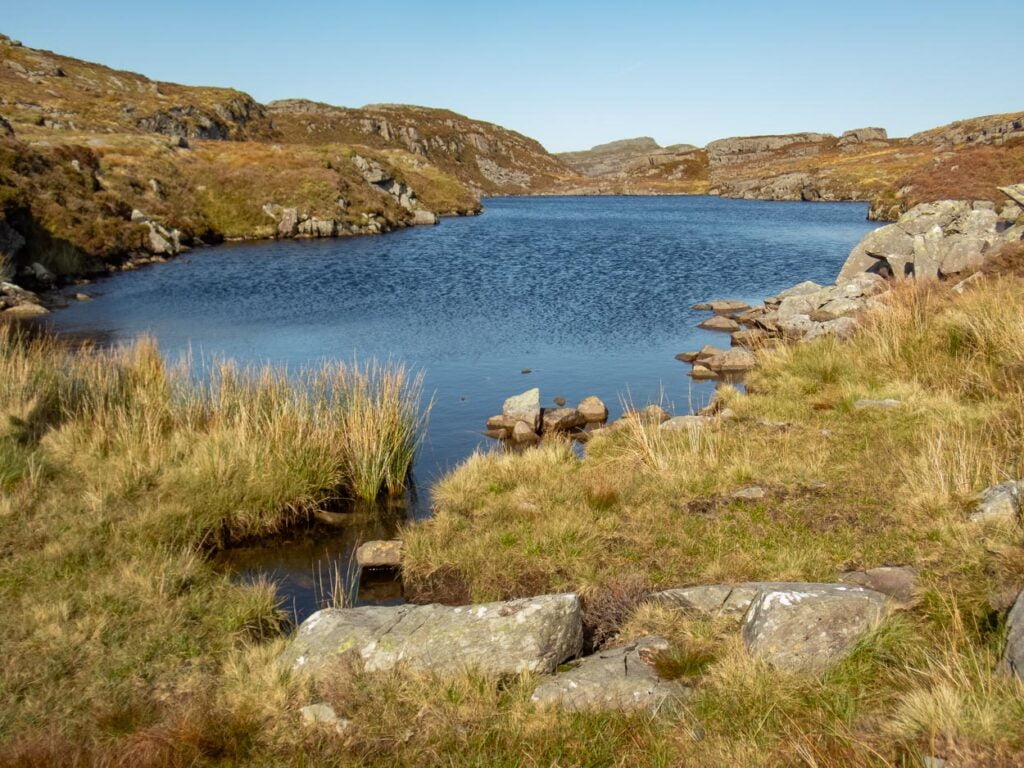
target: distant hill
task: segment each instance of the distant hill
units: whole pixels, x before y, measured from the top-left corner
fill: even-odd
[[[588,150],[559,153],[555,155],[575,172],[584,176],[594,177],[622,175],[647,168],[665,166],[677,161],[685,154],[699,148],[686,144],[679,144],[663,148],[650,136],[615,141],[595,146]]]
[[[427,160],[440,169],[473,188],[479,194],[519,194],[550,189],[574,173],[545,150],[537,141],[492,123],[472,119],[448,110],[408,105],[370,105],[359,108],[338,107],[305,100],[283,100],[269,103],[268,110],[284,141],[308,144],[337,142],[403,150]]]

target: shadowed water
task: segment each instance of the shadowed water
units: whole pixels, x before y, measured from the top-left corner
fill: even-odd
[[[571,404],[592,393],[607,401],[614,419],[624,396],[639,404],[661,398],[680,414],[707,402],[715,384],[691,381],[674,354],[709,343],[728,346],[728,336],[695,328],[704,315],[689,309],[694,303],[719,296],[753,302],[804,279],[831,283],[852,246],[871,228],[864,204],[793,203],[729,200],[712,197],[555,197],[487,199],[484,216],[444,220],[439,227],[409,229],[379,237],[239,244],[194,251],[182,259],[112,278],[89,288],[98,300],[74,305],[50,316],[55,329],[116,342],[152,333],[167,355],[230,356],[244,362],[275,362],[299,368],[327,359],[391,359],[425,371],[425,390],[434,400],[429,430],[414,470],[421,500],[411,512],[420,517],[429,511],[429,485],[487,440],[479,434],[487,417],[498,412],[505,397],[539,385],[545,406],[561,395]],[[326,550],[328,561],[342,556],[352,537]]]

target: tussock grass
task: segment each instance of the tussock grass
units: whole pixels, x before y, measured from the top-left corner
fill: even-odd
[[[299,687],[268,666],[288,621],[273,583],[233,584],[207,562],[210,550],[240,539],[270,534],[342,496],[400,492],[409,470],[422,422],[418,378],[393,365],[329,366],[291,376],[276,368],[241,369],[229,363],[218,364],[197,380],[186,366],[169,366],[149,340],[112,351],[70,350],[49,339],[27,339],[6,327],[0,329],[0,594],[6,609],[0,632],[0,764],[187,764],[249,753],[272,710],[277,714]],[[246,690],[245,675],[265,681],[258,695]],[[373,452],[372,458],[355,457],[353,451]]]

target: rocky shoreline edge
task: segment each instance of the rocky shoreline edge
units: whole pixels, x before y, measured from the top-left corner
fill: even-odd
[[[210,242],[190,236],[176,228],[168,228],[139,209],[132,209],[129,218],[131,224],[145,229],[144,249],[131,254],[120,263],[105,263],[102,270],[75,275],[56,275],[38,261],[24,266],[15,274],[10,268],[7,273],[0,272],[0,318],[21,318],[36,317],[67,306],[70,300],[87,301],[93,297],[80,288],[90,285],[97,279],[155,264],[163,263],[187,253],[194,248],[208,247],[223,242],[334,238],[382,234],[412,226],[431,226],[439,224],[441,218],[482,214],[483,209],[438,213],[422,207],[415,192],[409,185],[394,178],[379,162],[356,154],[351,160],[367,184],[393,200],[407,216],[396,220],[382,215],[362,213],[360,223],[347,223],[341,218],[319,218],[294,207],[285,207],[269,201],[262,206],[263,213],[273,222],[276,230],[270,237],[220,238]],[[0,219],[0,264],[13,264],[26,245],[26,238],[6,221]],[[343,198],[338,199],[338,209],[343,212],[349,206]]]

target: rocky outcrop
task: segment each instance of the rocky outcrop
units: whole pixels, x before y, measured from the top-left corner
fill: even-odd
[[[555,155],[574,171],[586,177],[624,178],[625,176],[677,163],[699,151],[698,147],[687,144],[678,144],[663,148],[653,139],[648,136],[632,139],[626,139],[595,146],[588,150],[560,153]]]
[[[0,315],[11,317],[26,317],[47,314],[48,310],[43,304],[38,295],[15,284],[8,282],[0,281]]]
[[[415,225],[430,225],[438,223],[438,217],[432,212],[420,207],[415,191],[405,183],[397,180],[377,161],[356,154],[352,158],[352,162],[367,183],[387,194],[404,209],[412,214],[410,222]]]
[[[887,143],[888,137],[887,132],[884,128],[872,127],[847,130],[841,136],[838,142],[839,147],[848,147],[856,145],[871,144],[882,144]]]
[[[671,702],[685,699],[689,691],[681,682],[661,679],[654,665],[655,656],[669,648],[667,641],[659,637],[649,636],[629,645],[606,649],[572,663],[570,668],[542,681],[535,690],[531,700],[539,707],[556,707],[571,711],[608,710],[656,712]]]
[[[426,160],[480,193],[518,193],[551,189],[557,181],[573,173],[535,141],[513,131],[446,110],[407,105],[381,104],[355,108],[337,107],[321,103],[292,99],[268,104],[268,111],[287,140],[300,143],[346,143],[384,149],[399,149]]]
[[[283,662],[317,677],[353,660],[372,673],[401,667],[411,671],[452,676],[470,668],[488,676],[505,677],[524,673],[552,673],[559,664],[580,654],[582,646],[582,624],[580,599],[574,594],[555,594],[502,602],[456,607],[433,605],[369,606],[345,609],[321,609],[302,623],[282,658]]]
[[[265,108],[246,94],[239,93],[208,108],[188,104],[170,107],[138,119],[135,123],[140,130],[189,139],[227,140],[248,138],[247,129],[250,124],[255,122],[266,124],[267,116]]]
[[[908,140],[913,144],[935,144],[948,146],[965,145],[989,145],[1000,146],[1011,140],[1024,138],[1024,113],[1007,114],[986,116],[959,121],[937,128],[913,134]]]
[[[859,586],[843,584],[790,582],[749,582],[736,585],[715,584],[665,590],[648,596],[649,601],[692,614],[712,618],[720,616],[742,618],[741,631],[744,642],[750,652],[779,667],[819,673],[843,658],[863,635],[880,621],[886,612],[887,596],[879,592]]]
[[[831,286],[823,286],[809,281],[803,282],[766,299],[760,308],[727,310],[728,302],[712,302],[695,305],[695,309],[717,309],[717,317],[703,322],[700,327],[708,328],[711,322],[723,317],[731,319],[736,326],[743,325],[747,329],[733,332],[731,339],[734,349],[728,350],[707,347],[697,352],[677,354],[677,359],[694,365],[690,375],[695,378],[708,378],[745,372],[756,366],[756,359],[751,351],[784,341],[808,341],[828,335],[844,338],[851,336],[856,327],[856,318],[864,311],[882,306],[876,296],[887,289],[885,278],[873,273],[863,273]],[[742,302],[736,302],[734,306],[747,308]]]
[[[166,228],[136,208],[131,214],[131,222],[145,225],[148,231],[147,250],[154,255],[163,256],[175,256],[188,249],[184,242],[184,235],[180,230]]]
[[[823,142],[835,138],[831,135],[809,132],[793,134],[726,138],[711,142],[705,148],[711,167],[734,164],[761,159],[765,156],[782,149],[793,150],[794,146],[799,146],[801,150],[800,154],[811,155],[818,153]]]
[[[997,212],[993,203],[956,200],[946,200],[918,205],[905,213],[894,223],[870,232],[854,247],[839,274],[839,281],[849,280],[865,273],[876,273],[895,278],[933,278],[960,274],[980,268],[988,257],[1004,245],[1024,240],[1024,205],[1016,201],[1012,195],[1020,193],[1024,196],[1024,185],[1003,188],[1010,200]]]

